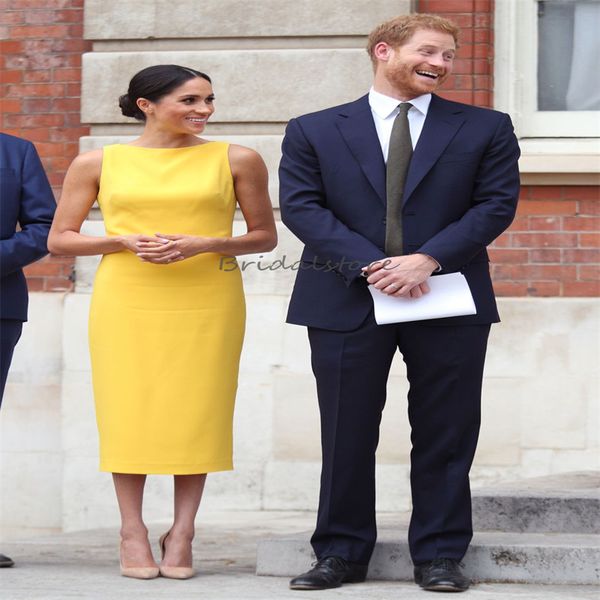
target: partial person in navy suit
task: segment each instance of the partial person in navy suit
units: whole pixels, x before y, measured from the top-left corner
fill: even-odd
[[[288,322],[307,326],[321,418],[322,470],[317,524],[311,542],[318,561],[311,570],[291,580],[291,589],[324,589],[364,580],[376,539],[375,500],[375,457],[390,365],[397,349],[401,352],[409,379],[408,408],[412,442],[410,478],[413,507],[408,536],[416,583],[428,591],[464,591],[471,584],[459,565],[472,538],[469,472],[478,440],[482,376],[490,324],[499,321],[489,270],[486,248],[514,219],[519,191],[518,146],[508,114],[445,100],[433,93],[451,74],[459,31],[452,22],[434,15],[417,14],[398,17],[380,25],[369,35],[368,50],[375,70],[371,92],[355,101],[290,120],[286,130],[280,169],[280,203],[283,222],[305,245],[289,308]],[[432,274],[462,272],[468,281],[478,313],[474,315],[377,326],[368,284],[396,297],[417,298],[429,292],[428,279]],[[406,177],[396,201],[398,209],[387,216],[386,179],[394,180],[394,164],[386,165],[393,124],[401,113],[405,118]],[[388,238],[402,235],[396,254],[386,252]]]
[[[22,268],[48,254],[46,243],[55,208],[54,196],[36,150],[32,143],[20,138],[0,133],[0,406],[2,399],[7,377],[15,346],[21,335],[23,323],[27,320],[28,292]],[[0,553],[0,567],[10,567],[15,563],[9,558]]]

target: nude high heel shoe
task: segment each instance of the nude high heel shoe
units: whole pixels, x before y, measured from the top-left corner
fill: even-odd
[[[159,572],[162,577],[174,579],[188,579],[194,576],[195,572],[192,567],[170,566],[166,566],[161,563],[159,566]],[[170,532],[170,530],[159,538],[159,544],[161,552],[161,560],[163,560],[165,555],[165,542]]]
[[[122,560],[120,557],[120,570],[121,576],[139,579],[144,579],[144,580],[157,578],[159,575],[159,570],[158,566],[142,567],[125,567],[122,562]]]

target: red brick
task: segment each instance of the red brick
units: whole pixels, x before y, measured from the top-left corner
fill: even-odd
[[[448,14],[448,18],[460,28],[463,29],[471,28],[473,25],[473,14]]]
[[[26,276],[56,276],[60,274],[62,270],[61,265],[52,263],[43,259],[42,261],[38,261],[24,268],[24,272]]]
[[[37,114],[35,115],[9,115],[5,121],[8,126],[15,127],[54,127],[63,125],[65,120],[63,114]]]
[[[5,113],[20,113],[22,110],[22,104],[20,100],[13,99],[9,100],[0,100],[0,110]]]
[[[64,81],[75,82],[79,83],[81,79],[81,68],[62,68],[60,69],[55,69],[53,73],[53,80],[58,82],[59,81]]]
[[[600,263],[600,249],[592,248],[580,248],[576,249],[565,249],[563,252],[563,261],[567,263]]]
[[[24,25],[22,26],[14,26],[10,27],[10,38],[39,38],[43,39],[54,38],[63,38],[69,35],[69,25],[50,25],[46,26],[32,25]]]
[[[593,231],[600,232],[600,217],[579,216],[577,217],[564,217],[563,221],[565,230],[570,231]]]
[[[529,231],[557,231],[562,229],[561,223],[562,219],[561,217],[551,217],[528,217],[529,227]]]
[[[529,249],[529,263],[560,263],[561,259],[561,249]]]
[[[70,10],[64,10],[56,11],[56,16],[57,22],[65,23],[68,22],[82,22],[82,11],[78,9],[72,9]]]
[[[473,89],[473,77],[466,75],[458,75],[452,78],[452,89],[466,89],[470,90]]]
[[[473,60],[472,73],[477,74],[487,74],[491,73],[491,61],[487,59],[477,58]]]
[[[52,79],[52,70],[28,70],[24,72],[24,82],[50,82]]]
[[[31,278],[27,278],[27,286],[29,292],[39,292],[44,290],[44,277],[33,277]]]
[[[504,264],[502,265],[494,265],[493,275],[495,279],[501,280],[518,281],[549,281],[557,281],[569,279],[576,279],[577,275],[577,267],[574,265],[570,265],[510,264]]]
[[[469,76],[473,75],[473,59],[467,58],[459,58],[454,61],[453,72],[455,75],[462,74]]]
[[[79,114],[80,106],[80,98],[75,97],[73,98],[58,98],[53,101],[53,110],[62,112],[73,111],[77,111]]]
[[[577,203],[573,200],[523,200],[518,203],[517,215],[547,215],[551,216],[558,215],[577,215]]]
[[[564,186],[564,196],[566,199],[589,200],[593,200],[600,201],[600,189],[596,186]]]
[[[476,75],[472,77],[473,81],[473,85],[474,89],[478,89],[490,90],[492,87],[492,80],[491,76],[487,75]]]
[[[579,265],[578,268],[578,280],[583,281],[589,280],[596,281],[600,281],[600,265]]]
[[[69,26],[68,33],[69,37],[78,38],[83,37],[83,25],[81,24],[74,24]]]
[[[20,55],[7,55],[5,58],[5,67],[8,69],[18,69],[20,70],[29,68],[30,61],[28,57]]]
[[[507,231],[494,240],[491,246],[497,248],[502,248],[511,247],[512,243],[512,234],[508,231]]]
[[[65,84],[56,84],[15,84],[8,86],[7,97],[40,97],[59,97],[64,95],[65,89]]]
[[[3,55],[14,54],[19,54],[22,50],[22,42],[15,40],[2,40],[0,43],[0,51]]]
[[[583,234],[579,234],[579,246],[583,248],[600,248],[600,235],[595,233],[591,234],[585,233],[581,233]]]
[[[521,282],[499,281],[494,281],[493,286],[496,295],[502,297],[520,297],[528,295],[527,284]]]
[[[473,0],[421,0],[419,4],[419,8],[421,12],[442,13],[450,13],[457,12],[464,13],[473,11]]]
[[[527,288],[527,292],[529,296],[536,297],[552,297],[560,295],[561,287],[561,282],[555,282],[543,281],[539,282],[535,281],[536,282],[530,282]]]
[[[477,28],[489,29],[491,25],[491,14],[483,12],[485,13],[476,13],[474,16],[474,26],[477,30]]]
[[[559,186],[527,186],[528,193],[527,198],[534,200],[561,200],[564,196],[563,192],[564,188]]]
[[[465,103],[470,104],[472,103],[473,96],[470,91],[460,91],[448,90],[440,93],[439,95],[447,99],[452,101]]]
[[[6,25],[15,24],[19,24],[24,22],[25,11],[12,11],[6,10],[1,6],[2,10],[0,10],[0,23]]]
[[[24,12],[25,18],[25,23],[30,24],[46,24],[55,23],[57,20],[56,16],[56,11],[48,10],[28,10]]]
[[[525,249],[494,248],[489,248],[488,252],[490,259],[493,263],[503,264],[510,263],[519,263],[519,264],[528,262],[529,251]]]
[[[23,101],[23,112],[28,114],[35,113],[46,113],[50,112],[52,102],[50,98],[38,98],[34,99],[28,98]]]
[[[493,58],[493,48],[488,44],[476,44],[473,48],[473,56],[476,58],[482,58],[487,60]]]
[[[474,12],[493,12],[493,0],[474,0],[474,4],[473,8]]]
[[[78,83],[64,83],[65,91],[65,97],[80,97],[81,91],[81,85]]]
[[[0,82],[4,84],[11,83],[18,83],[22,81],[23,75],[23,71],[19,70],[3,70],[0,74]]]
[[[473,32],[473,43],[490,43],[490,31],[487,29],[474,29]]]
[[[492,105],[491,93],[487,91],[475,90],[473,94],[473,104],[477,106],[484,107],[491,107]]]
[[[563,296],[572,297],[598,297],[600,294],[600,282],[592,281],[570,281],[566,282],[563,282]]]
[[[512,245],[517,248],[521,247],[536,248],[572,248],[577,246],[577,234],[573,233],[517,233],[512,233]]]
[[[578,203],[578,214],[583,215],[591,215],[596,216],[600,215],[600,200],[580,200]]]

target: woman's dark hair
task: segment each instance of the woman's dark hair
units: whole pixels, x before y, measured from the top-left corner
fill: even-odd
[[[172,91],[187,80],[200,77],[212,83],[210,77],[204,73],[190,68],[177,65],[155,65],[141,70],[131,79],[127,93],[119,97],[119,105],[124,116],[131,117],[145,122],[146,117],[143,111],[137,106],[136,102],[140,97],[155,102]]]

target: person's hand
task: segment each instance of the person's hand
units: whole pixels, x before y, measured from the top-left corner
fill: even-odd
[[[435,260],[424,254],[413,254],[393,257],[372,263],[362,269],[367,275],[367,282],[385,294],[398,297],[417,298],[431,291],[426,280],[438,266]]]
[[[137,234],[123,236],[120,240],[126,249],[135,254],[144,262],[153,262],[159,264],[164,264],[173,262],[181,259],[178,250],[173,248],[173,243],[166,239],[155,236],[150,236]]]
[[[169,234],[157,233],[155,238],[150,241],[141,241],[137,244],[138,248],[137,254],[143,261],[159,264],[171,263],[180,261],[210,250],[211,238],[207,238],[195,236],[178,234]],[[158,243],[154,241],[158,239]]]

